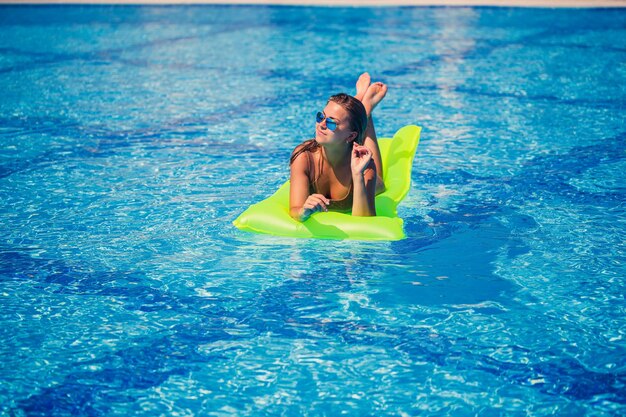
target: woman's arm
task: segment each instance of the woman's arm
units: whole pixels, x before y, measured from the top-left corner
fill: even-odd
[[[313,194],[309,195],[308,161],[307,156],[303,151],[292,163],[290,173],[290,213],[291,217],[298,221],[304,221],[310,217],[310,215],[318,211],[327,211],[328,199],[324,196],[320,194]]]
[[[375,201],[377,179],[376,170],[376,166],[372,159],[372,153],[367,147],[354,144],[352,152],[351,163],[353,187],[353,199],[352,216],[376,216]]]
[[[364,138],[363,145],[367,147],[372,153],[372,158],[374,162],[376,170],[376,179],[377,177],[376,186],[376,195],[381,193],[385,191],[385,187],[384,182],[382,177],[383,173],[383,169],[381,156],[373,121],[372,117],[369,116],[366,130],[364,134]]]

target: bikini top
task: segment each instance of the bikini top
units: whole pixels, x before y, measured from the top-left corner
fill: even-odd
[[[316,164],[315,158],[311,151],[306,151],[307,158],[308,162],[309,194],[322,194],[330,200],[330,204],[327,206],[329,211],[349,212],[352,210],[353,200],[353,196],[352,181],[347,193],[342,199],[331,199],[329,192],[325,193],[320,192],[320,188],[318,182],[320,176],[323,170],[324,158],[320,155]]]

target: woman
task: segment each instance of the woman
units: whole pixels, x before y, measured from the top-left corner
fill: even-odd
[[[365,73],[358,78],[356,95],[339,94],[331,97],[323,111],[317,114],[315,138],[299,145],[293,152],[290,162],[290,215],[298,221],[306,221],[314,212],[325,211],[351,211],[353,216],[376,216],[375,195],[385,189],[382,179],[382,164],[371,114],[376,106],[384,97],[388,88],[382,83],[370,83],[370,75]]]

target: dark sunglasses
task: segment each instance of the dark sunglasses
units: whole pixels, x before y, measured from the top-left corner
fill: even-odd
[[[321,112],[317,112],[316,119],[317,124],[318,123],[322,123],[325,119],[326,121],[326,127],[331,131],[335,131],[337,127],[337,121],[334,120],[330,118],[326,117],[324,113],[320,111]]]

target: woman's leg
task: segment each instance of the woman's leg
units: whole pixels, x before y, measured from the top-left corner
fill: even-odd
[[[354,97],[361,101],[362,101],[363,98],[367,90],[371,83],[371,79],[369,73],[365,72],[365,73],[361,74],[358,79],[356,83],[356,93]]]
[[[368,118],[367,127],[364,136],[364,146],[368,147],[372,153],[373,158],[376,166],[377,176],[377,180],[376,193],[379,194],[385,190],[384,182],[382,177],[383,173],[383,167],[372,115],[374,109],[386,95],[387,90],[387,86],[380,82],[369,84],[370,78],[368,73],[363,73],[357,82],[357,95],[354,97],[360,99],[366,110]],[[368,83],[367,89],[363,93],[363,88],[366,79]]]

